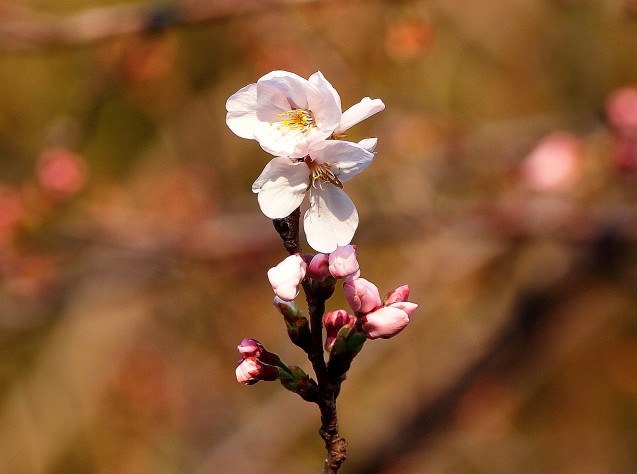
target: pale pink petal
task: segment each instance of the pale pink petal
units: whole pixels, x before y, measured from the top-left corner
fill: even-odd
[[[345,297],[353,311],[361,313],[367,313],[382,305],[378,288],[372,283],[365,279],[361,278],[357,278],[344,283],[343,288]]]
[[[370,152],[374,152],[378,142],[378,138],[368,138],[362,140],[358,142],[358,145]]]
[[[290,104],[290,98],[286,95],[286,91],[278,87],[276,83],[267,81],[257,83],[256,108],[257,112],[257,116],[261,122],[274,123],[280,123],[280,114],[284,113],[294,108]]]
[[[349,244],[355,233],[359,220],[355,206],[349,197],[340,189],[330,184],[324,183],[324,189],[310,188],[310,207],[304,215],[304,228],[309,245],[316,250],[323,253],[333,252],[339,245],[343,246]]]
[[[267,275],[274,292],[280,298],[285,301],[291,301],[299,294],[298,286],[305,276],[307,267],[305,262],[299,254],[289,256],[276,266],[268,270]]]
[[[309,90],[314,88],[310,85],[309,81],[291,72],[278,70],[270,72],[259,79],[258,83],[268,83],[283,91],[290,101],[290,109],[301,109],[308,110],[307,94]]]
[[[405,312],[410,319],[419,306],[415,303],[404,301],[401,302],[391,303],[388,307],[395,308],[399,309]]]
[[[309,82],[314,86],[314,90],[308,90],[308,109],[312,111],[317,126],[324,130],[329,130],[330,134],[339,124],[341,120],[341,109],[340,98],[335,90],[319,71],[311,76]]]
[[[364,170],[371,164],[376,155],[355,143],[338,140],[330,140],[323,143],[318,147],[310,151],[310,155],[315,162],[320,163],[328,163],[341,182],[345,182]]]
[[[345,131],[369,117],[385,109],[385,106],[381,99],[372,99],[368,97],[365,97],[358,103],[343,112],[340,123],[334,131],[337,134],[345,132]]]
[[[384,338],[390,338],[402,331],[409,324],[409,318],[407,314],[400,309],[392,307],[383,307],[365,315],[362,319],[362,328],[369,339]]]
[[[237,367],[235,371],[236,376],[238,383],[250,384],[255,384],[258,380],[254,377],[259,373],[261,366],[255,358],[251,358],[249,359],[244,359]]]
[[[251,84],[241,89],[231,96],[226,103],[226,108],[228,112],[226,118],[227,125],[234,133],[243,138],[252,139],[254,129],[260,122],[256,112],[257,102],[257,84]]]
[[[388,293],[384,302],[385,305],[390,305],[394,303],[405,301],[408,299],[410,293],[410,289],[408,285],[403,285]]]
[[[252,187],[253,192],[258,193],[258,202],[263,213],[269,218],[274,219],[287,217],[301,204],[309,184],[309,173],[306,163],[295,163],[284,157],[278,157],[271,160],[266,166],[261,174],[254,183]]]
[[[330,253],[328,258],[330,274],[335,278],[339,279],[351,277],[359,272],[359,265],[356,256],[356,246],[352,245],[348,245],[344,246],[339,246],[334,252]]]
[[[318,71],[309,77],[309,82],[317,87],[317,88],[322,89],[329,91],[340,110],[341,108],[341,100],[340,96],[336,90],[332,85],[324,76],[320,71]]]
[[[286,156],[292,158],[301,158],[308,155],[313,144],[322,141],[331,135],[331,131],[325,131],[315,127],[305,132],[289,129],[277,123],[260,122],[258,126],[254,128],[254,137],[265,151],[276,156]]]

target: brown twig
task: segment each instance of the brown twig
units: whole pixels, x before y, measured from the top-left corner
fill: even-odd
[[[283,242],[286,251],[291,255],[301,252],[299,233],[300,207],[292,212],[289,216],[279,219],[273,219],[273,224],[276,230],[279,234]]]
[[[324,468],[324,474],[335,474],[346,459],[347,442],[344,438],[340,437],[336,405],[336,399],[339,393],[342,380],[342,373],[329,374],[327,365],[325,361],[323,347],[323,326],[322,322],[325,311],[325,303],[331,296],[334,290],[334,285],[322,284],[306,278],[302,283],[308,305],[311,334],[311,343],[307,353],[315,373],[318,384],[318,395],[314,401],[318,405],[321,415],[321,426],[319,433],[324,440],[327,453]],[[286,251],[290,254],[300,253],[299,227],[300,207],[289,216],[282,219],[274,219],[273,224],[283,241]]]
[[[238,2],[233,0],[219,1],[191,0],[186,2],[172,3],[157,1],[95,8],[66,16],[49,15],[33,12],[23,8],[2,7],[4,20],[0,22],[0,50],[9,51],[35,51],[44,49],[66,47],[78,47],[99,42],[121,35],[151,32],[170,26],[182,26],[209,23],[236,16],[250,14],[281,7],[310,3],[324,2],[328,0],[245,0]]]

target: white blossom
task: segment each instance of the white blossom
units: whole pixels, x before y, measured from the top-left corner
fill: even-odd
[[[244,87],[231,96],[226,103],[227,114],[226,121],[230,129],[240,137],[257,140],[263,149],[273,155],[294,158],[304,158],[316,144],[332,136],[341,137],[347,129],[385,108],[381,99],[365,98],[342,113],[340,96],[320,71],[313,74],[307,80],[293,73],[285,71],[273,71],[260,78],[257,82]]]
[[[370,165],[375,155],[374,150],[377,140],[374,138],[355,143],[345,141],[331,140],[322,141],[303,158],[298,159],[282,156],[272,159],[252,186],[253,192],[258,193],[258,201],[262,211],[266,216],[273,219],[287,217],[301,204],[308,189],[310,206],[304,216],[304,227],[308,243],[311,247],[320,252],[327,253],[333,252],[338,246],[344,246],[350,243],[358,225],[358,214],[352,201],[342,189],[343,184]]]

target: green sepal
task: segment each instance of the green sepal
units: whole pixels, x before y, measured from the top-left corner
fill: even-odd
[[[282,370],[279,379],[282,385],[289,390],[300,395],[304,399],[308,401],[314,401],[318,392],[318,384],[311,378],[298,366],[288,366],[288,371],[284,374]]]

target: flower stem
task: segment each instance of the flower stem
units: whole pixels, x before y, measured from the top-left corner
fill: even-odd
[[[325,310],[325,303],[331,296],[334,290],[334,286],[321,285],[307,277],[302,283],[308,305],[311,335],[311,342],[306,351],[315,373],[318,384],[318,394],[313,401],[318,405],[321,416],[321,426],[319,433],[324,441],[327,454],[324,467],[324,474],[335,474],[346,459],[347,442],[339,433],[336,403],[343,377],[343,373],[329,373],[324,357],[323,342],[323,317]],[[299,237],[299,227],[300,207],[289,216],[281,219],[274,219],[273,223],[282,240],[286,250],[290,254],[301,253],[301,249]]]

